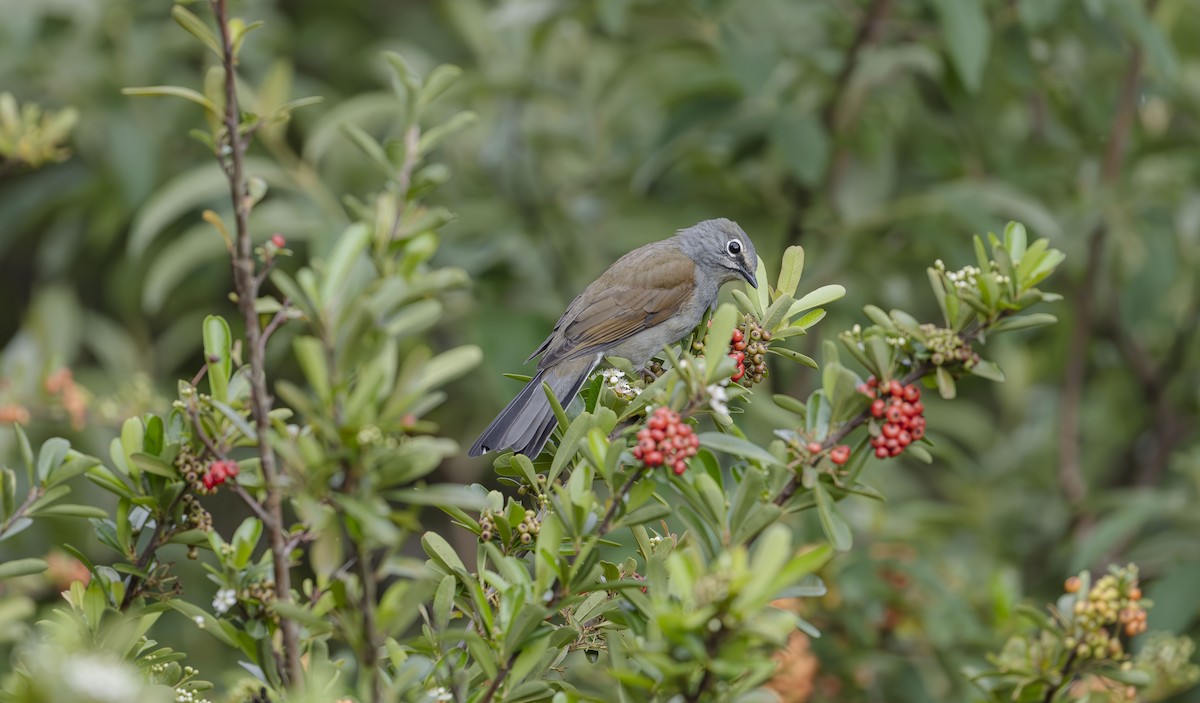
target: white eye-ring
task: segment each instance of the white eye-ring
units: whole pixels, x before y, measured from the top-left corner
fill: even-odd
[[[727,244],[727,251],[730,256],[738,256],[742,251],[742,243],[737,239],[732,239]]]

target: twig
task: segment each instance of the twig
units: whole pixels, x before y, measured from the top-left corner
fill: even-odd
[[[836,78],[832,91],[820,110],[821,121],[831,139],[835,139],[842,126],[837,121],[851,79],[861,60],[863,52],[877,41],[884,20],[890,12],[892,0],[874,0],[857,23],[854,37]],[[793,206],[788,218],[787,229],[790,243],[794,244],[800,241],[803,230],[803,219],[814,198],[814,189],[790,178],[787,186]],[[837,149],[828,163],[833,164],[841,160],[841,150]]]
[[[1056,684],[1051,684],[1048,688],[1046,694],[1043,699],[1043,703],[1052,703],[1054,697],[1061,688],[1067,683],[1074,678],[1073,675],[1069,675],[1076,656],[1076,651],[1072,649],[1068,657],[1061,670],[1061,681]]]
[[[278,310],[263,330],[260,340],[260,344],[265,356],[265,349],[268,342],[273,333],[289,319],[290,300],[285,299],[280,310]]]
[[[162,514],[155,519],[155,528],[150,539],[135,565],[139,571],[146,571],[159,548],[163,546],[173,533],[173,528],[170,532],[166,531],[170,516],[183,496],[188,493],[190,487],[179,493]],[[139,596],[144,579],[136,575],[131,575],[130,580],[118,610],[124,611],[128,609],[135,599]]]
[[[1083,279],[1075,296],[1073,322],[1069,339],[1059,418],[1059,483],[1068,501],[1077,506],[1086,498],[1087,486],[1081,463],[1080,448],[1080,413],[1088,363],[1088,349],[1093,327],[1093,309],[1107,237],[1107,224],[1102,220],[1095,225],[1088,239],[1088,251]],[[1104,156],[1100,179],[1102,186],[1111,188],[1118,180],[1124,163],[1127,142],[1133,125],[1137,107],[1137,96],[1144,60],[1143,49],[1135,45],[1131,51],[1110,130],[1110,137]],[[1151,12],[1158,0],[1149,0],[1147,7]]]
[[[388,241],[395,240],[399,231],[402,215],[408,203],[408,192],[411,186],[413,172],[419,160],[420,126],[415,124],[408,127],[405,133],[405,156],[397,177],[397,198],[394,219],[389,235]]]
[[[212,0],[222,48],[222,64],[224,69],[225,107],[223,121],[229,148],[228,158],[222,160],[229,178],[230,194],[235,214],[235,244],[231,259],[238,305],[245,324],[252,409],[266,492],[265,508],[271,519],[266,523],[273,559],[278,603],[291,604],[290,564],[285,547],[282,511],[282,491],[275,453],[269,441],[271,400],[267,388],[261,332],[255,305],[258,293],[248,219],[251,203],[244,165],[247,144],[240,132],[240,110],[236,87],[236,64],[229,24],[227,0]],[[280,622],[285,668],[281,673],[288,684],[295,686],[302,681],[298,624],[281,615]]]
[[[632,487],[634,483],[642,477],[648,469],[644,466],[642,466],[632,472],[626,481],[612,498],[612,502],[602,520],[597,527],[596,533],[598,537],[604,536],[608,531],[619,507],[623,502],[624,498]]]

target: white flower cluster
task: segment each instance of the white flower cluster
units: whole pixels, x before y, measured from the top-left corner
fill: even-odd
[[[176,703],[212,703],[209,699],[199,697],[196,692],[181,687],[175,689],[175,699]]]
[[[453,700],[453,695],[446,687],[440,687],[427,691],[427,695],[434,701],[443,702]]]
[[[237,595],[235,589],[221,589],[217,591],[212,604],[214,610],[217,615],[222,615],[237,603]]]
[[[935,268],[940,272],[944,272],[947,278],[957,289],[962,290],[978,286],[978,279],[982,272],[978,267],[968,265],[957,271],[951,271],[947,272],[943,261],[939,258],[935,263]],[[1007,285],[1011,278],[994,271],[988,274],[998,283]]]
[[[706,390],[708,394],[710,406],[714,413],[725,416],[729,414],[727,405],[728,395],[724,384],[728,382],[727,378],[722,384],[715,384],[708,386]]]
[[[112,661],[89,656],[76,658],[63,668],[67,687],[79,694],[81,699],[99,702],[123,703],[137,699],[141,688],[138,682],[124,666],[115,665]]]
[[[617,396],[625,400],[631,400],[641,394],[642,389],[632,386],[629,382],[625,380],[625,373],[619,369],[612,368],[601,371],[601,375],[606,379],[607,384]]]

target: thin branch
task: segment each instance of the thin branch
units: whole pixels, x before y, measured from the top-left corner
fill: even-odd
[[[394,241],[398,235],[401,222],[402,215],[408,203],[408,192],[411,186],[412,176],[416,166],[419,161],[420,127],[416,124],[409,126],[405,133],[405,156],[397,177],[397,198],[394,219],[389,235],[388,241]]]
[[[872,0],[871,4],[859,19],[852,42],[836,77],[832,91],[821,108],[820,113],[821,121],[831,140],[835,140],[844,125],[839,123],[839,118],[851,79],[861,60],[863,53],[878,40],[883,23],[891,10],[892,0]],[[788,218],[787,230],[790,244],[798,243],[803,232],[803,222],[805,215],[815,199],[813,188],[791,179],[785,188],[793,205]],[[841,150],[837,148],[828,163],[834,164],[841,160]]]
[[[1059,484],[1071,505],[1079,505],[1086,497],[1087,485],[1081,462],[1080,439],[1080,410],[1087,373],[1089,344],[1094,326],[1093,314],[1097,287],[1107,242],[1107,225],[1102,219],[1094,227],[1089,237],[1084,276],[1074,298],[1074,313],[1067,351],[1067,359],[1059,413]],[[1122,82],[1100,176],[1102,187],[1111,188],[1118,181],[1126,156],[1126,147],[1136,116],[1138,94],[1145,55],[1140,46],[1134,45]],[[1157,0],[1150,0],[1148,10],[1153,10]]]
[[[146,571],[156,555],[158,549],[164,546],[174,532],[173,528],[168,531],[167,526],[170,521],[171,514],[184,495],[190,491],[190,487],[179,493],[162,514],[155,519],[155,528],[146,547],[136,562],[136,566],[139,571]],[[144,579],[136,575],[132,575],[118,610],[125,611],[141,593],[141,589]]]
[[[278,328],[284,324],[290,317],[290,299],[285,299],[280,310],[278,310],[263,330],[261,335],[260,342],[264,356],[266,346],[270,338]]]
[[[631,489],[635,482],[641,478],[649,468],[642,466],[630,473],[629,477],[614,496],[612,496],[612,502],[602,520],[599,524],[596,531],[597,536],[601,537],[605,535],[611,527],[612,522],[617,512],[625,497]]]
[[[1052,703],[1055,696],[1062,687],[1074,678],[1071,669],[1076,658],[1076,651],[1072,649],[1068,657],[1061,670],[1061,679],[1059,683],[1050,685],[1043,699],[1043,703]]]
[[[228,149],[227,160],[231,199],[234,207],[236,231],[231,263],[239,307],[245,326],[252,408],[266,493],[265,508],[271,519],[266,523],[273,560],[277,602],[290,605],[292,597],[289,559],[285,547],[282,511],[282,487],[274,451],[269,441],[271,400],[267,387],[258,315],[254,306],[259,292],[255,274],[255,266],[248,222],[251,202],[244,164],[247,143],[240,132],[240,110],[236,87],[236,63],[230,30],[227,0],[213,0],[213,9],[220,35],[224,73],[225,105],[223,120]],[[302,679],[298,625],[282,615],[280,621],[285,669],[281,673],[288,684],[296,686]]]

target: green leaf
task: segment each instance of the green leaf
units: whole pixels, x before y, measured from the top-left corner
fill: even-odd
[[[955,398],[956,394],[956,385],[953,375],[943,367],[936,368],[936,382],[941,397],[948,400]]]
[[[297,336],[293,342],[293,349],[301,369],[309,385],[323,404],[328,405],[332,402],[332,388],[330,384],[330,371],[327,364],[327,359],[322,342],[315,337],[307,336]]]
[[[811,291],[792,304],[787,316],[789,319],[808,309],[824,306],[845,296],[846,290],[842,285],[830,284]]]
[[[178,97],[193,102],[202,106],[207,110],[213,113],[217,113],[217,108],[207,97],[195,90],[179,86],[162,85],[158,86],[122,88],[122,94],[132,96],[159,96]]]
[[[228,386],[232,373],[232,334],[228,323],[222,316],[208,315],[203,322],[203,343],[210,391],[214,399],[224,402],[228,402]]]
[[[327,309],[337,302],[356,262],[369,245],[371,232],[365,223],[360,222],[351,225],[342,232],[328,258],[320,290],[320,303]]]
[[[470,111],[464,111],[456,114],[448,120],[439,124],[423,133],[419,141],[418,152],[422,155],[426,154],[433,149],[446,138],[472,125],[478,121],[478,115]]]
[[[970,92],[976,92],[980,87],[990,48],[990,27],[983,0],[932,0],[940,20],[943,37],[951,60],[959,77]]]
[[[37,558],[24,558],[22,559],[13,559],[0,563],[0,580],[44,572],[49,566],[45,560]]]
[[[435,628],[439,631],[444,631],[449,624],[457,582],[455,577],[447,574],[440,582],[435,594],[433,606],[433,620]]]
[[[787,247],[782,257],[780,273],[777,282],[777,289],[779,293],[794,297],[801,279],[805,262],[805,253],[803,247],[796,245]]]
[[[711,318],[711,325],[708,329],[705,340],[705,345],[707,361],[705,382],[709,384],[716,382],[720,374],[719,363],[724,356],[723,352],[718,356],[718,352],[728,349],[733,330],[740,316],[736,308],[729,304],[721,304]]]
[[[814,359],[806,355],[786,347],[774,346],[768,348],[768,353],[772,353],[791,360],[814,369],[820,368],[818,364]]]
[[[54,504],[36,511],[37,516],[42,517],[52,516],[65,517],[91,518],[102,519],[108,517],[107,511],[98,507],[85,505],[73,504]]]
[[[441,64],[434,68],[426,78],[420,93],[419,105],[422,109],[433,102],[452,86],[462,73],[462,69],[452,64]]]
[[[442,537],[438,534],[430,531],[425,533],[421,539],[422,546],[429,557],[448,571],[459,574],[461,578],[468,578],[468,573],[465,566],[451,545]]]
[[[698,435],[702,446],[769,465],[782,466],[782,462],[772,454],[754,443],[728,434],[717,432],[705,432]]]
[[[171,14],[174,21],[208,47],[219,58],[223,56],[223,47],[212,29],[201,19],[180,4],[175,4],[172,9]]]
[[[27,436],[22,428],[19,424],[14,424],[13,426],[17,437],[21,457],[26,469],[27,480],[30,485],[33,485],[35,481],[35,463],[32,448]]]
[[[70,444],[67,440],[55,437],[45,441],[39,451],[37,461],[37,476],[39,482],[45,482],[49,476],[52,470],[59,467],[70,448]]]
[[[1003,372],[998,365],[988,360],[981,359],[969,369],[971,374],[996,382],[1004,382],[1005,378]]]
[[[384,149],[375,138],[356,125],[349,123],[344,123],[340,125],[341,132],[376,164],[386,177],[395,178],[395,168],[389,159]],[[363,226],[359,223],[355,226]]]
[[[995,324],[991,327],[991,333],[1028,329],[1056,324],[1058,319],[1055,315],[1047,313],[1032,313],[1030,314],[1006,317]]]
[[[823,530],[830,542],[837,551],[848,551],[852,545],[852,534],[849,526],[841,514],[839,508],[822,483],[818,482],[814,488],[814,492],[818,513]]]

